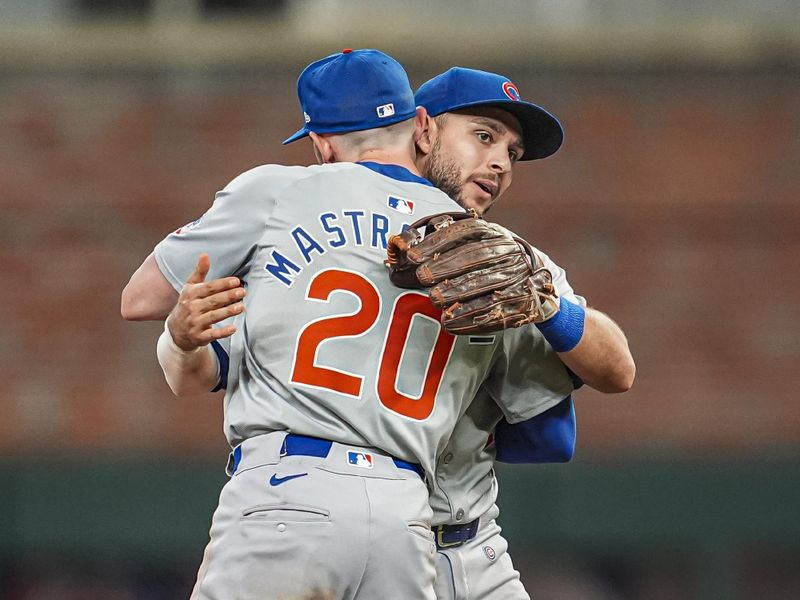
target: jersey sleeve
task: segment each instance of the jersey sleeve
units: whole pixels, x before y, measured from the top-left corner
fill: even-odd
[[[533,417],[558,404],[576,388],[569,371],[555,352],[535,326],[527,325],[516,329],[506,330],[503,335],[502,348],[485,384],[487,390],[500,408],[509,423],[517,423]]]
[[[289,168],[276,165],[265,165],[246,172],[234,179],[221,191],[217,193],[213,204],[200,218],[170,234],[155,247],[154,255],[161,272],[176,290],[180,291],[195,267],[199,256],[204,252],[209,254],[211,266],[207,280],[234,275],[241,277],[247,273],[258,242],[261,238],[280,192],[290,181]]]
[[[581,382],[574,377],[536,327],[531,324],[515,329],[508,329],[503,332],[503,344],[499,358],[495,364],[486,383],[486,388],[503,412],[506,420],[512,424],[527,420],[553,407],[580,386]],[[566,272],[546,254],[534,248],[552,274],[554,283],[559,295],[586,307],[586,299],[576,294],[567,279]]]

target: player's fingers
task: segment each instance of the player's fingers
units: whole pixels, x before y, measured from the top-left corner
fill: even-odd
[[[187,283],[192,284],[202,283],[210,270],[210,259],[208,253],[204,253],[199,256],[198,261],[194,270],[187,280]]]
[[[182,301],[195,303],[199,301],[203,302],[210,297],[221,292],[239,289],[242,291],[234,299],[239,298],[244,296],[244,290],[239,279],[235,277],[229,277],[196,284],[187,283],[182,290],[180,296]],[[201,311],[210,303],[204,303],[199,306]],[[216,304],[219,300],[215,300],[210,304]]]
[[[238,287],[237,288],[221,291],[196,300],[197,306],[197,310],[201,312],[205,312],[226,306],[239,301],[244,297],[245,293],[244,288]]]
[[[199,298],[183,302],[181,311],[176,311],[174,320],[177,326],[196,336],[216,323],[243,312],[244,306],[240,300],[244,290],[238,289],[217,294],[209,298]]]
[[[191,338],[193,345],[198,346],[205,346],[213,341],[229,337],[237,331],[236,327],[232,325],[210,328],[205,329]]]
[[[236,277],[226,277],[224,278],[216,279],[206,282],[201,285],[194,286],[193,295],[197,298],[207,298],[218,293],[230,290],[240,289],[243,293],[245,288],[242,288],[240,280]],[[243,297],[244,293],[239,297]]]
[[[229,337],[234,334],[237,330],[236,326],[231,325],[229,326],[214,328],[208,331],[210,331],[211,340],[217,340]]]
[[[205,330],[211,328],[211,326],[233,316],[236,316],[244,311],[244,304],[240,302],[226,306],[204,313],[197,321],[198,326]]]

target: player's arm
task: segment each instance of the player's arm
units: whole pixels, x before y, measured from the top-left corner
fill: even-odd
[[[442,310],[441,323],[448,332],[459,335],[485,333],[533,323],[569,368],[588,385],[602,392],[623,392],[631,387],[635,374],[635,366],[624,335],[618,326],[599,311],[585,308],[585,301],[575,295],[567,281],[565,272],[546,255],[500,226],[465,214],[449,213],[418,220],[405,231],[390,238],[387,249],[390,280],[400,288],[428,287],[430,300]],[[520,280],[519,263],[529,266],[529,276]],[[504,251],[510,258],[505,265],[497,261]],[[432,229],[423,237],[421,229]]]
[[[169,314],[178,298],[179,292],[194,268],[198,256],[205,251],[215,258],[209,279],[224,281],[226,276],[245,276],[250,268],[250,262],[255,255],[255,248],[274,207],[279,193],[294,181],[288,168],[266,165],[251,170],[237,177],[215,196],[214,203],[201,217],[166,236],[133,275],[122,293],[121,314],[126,320],[162,320]]]
[[[231,324],[215,326],[222,322],[244,311],[242,300],[246,292],[242,286],[230,287],[239,282],[237,278],[225,278],[205,282],[210,266],[209,255],[203,254],[183,288],[174,307],[166,319],[164,332],[160,336],[157,346],[157,356],[169,386],[176,395],[181,396],[203,393],[224,387],[227,376],[227,354],[217,341],[233,335],[237,328]]]
[[[511,425],[504,419],[499,422],[495,429],[494,440],[496,451],[496,459],[501,462],[518,464],[523,463],[541,463],[568,462],[573,457],[576,443],[576,416],[572,397],[568,396],[555,406],[527,420]]]
[[[605,314],[562,297],[560,301],[560,310],[554,317],[537,326],[547,340],[558,353],[564,364],[588,386],[605,393],[614,393],[625,392],[632,386],[635,375],[635,364],[625,336],[620,327]]]
[[[175,343],[167,326],[159,338],[157,346],[157,357],[168,385],[175,395],[180,396],[194,395],[211,391],[217,386],[220,378],[220,366],[215,353],[210,345],[200,346],[192,351],[183,351]]]
[[[565,270],[544,253],[536,249],[537,253],[553,276],[553,282],[558,293],[559,310],[552,318],[536,325],[570,371],[588,386],[605,393],[617,393],[627,391],[632,386],[635,375],[635,364],[623,331],[612,319],[598,310],[588,307],[585,299],[575,293],[567,278]]]
[[[128,283],[123,290],[121,298],[121,314],[124,319],[132,321],[159,320],[164,320],[174,306],[178,298],[178,293],[164,276],[159,268],[154,255],[151,253],[134,273]]]

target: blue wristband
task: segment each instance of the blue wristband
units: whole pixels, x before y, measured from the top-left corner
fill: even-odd
[[[585,308],[562,297],[560,297],[560,309],[554,317],[536,326],[556,352],[566,352],[572,350],[580,341],[584,332]]]

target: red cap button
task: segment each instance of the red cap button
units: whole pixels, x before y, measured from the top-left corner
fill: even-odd
[[[343,54],[352,53],[352,48],[347,48],[342,51]]]

